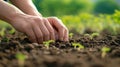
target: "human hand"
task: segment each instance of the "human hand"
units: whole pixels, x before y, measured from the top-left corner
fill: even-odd
[[[58,32],[58,39],[62,41],[68,41],[69,37],[68,36],[69,32],[67,28],[62,22],[61,20],[56,17],[49,17],[47,18],[50,23],[54,29],[57,34]]]
[[[68,41],[68,31],[66,27],[64,25],[61,20],[55,17],[50,17],[46,18],[40,17],[41,16],[37,13],[39,13],[35,8],[33,4],[33,7],[30,6],[31,2],[31,0],[30,1],[29,3],[29,0],[27,0],[26,5],[27,4],[28,4],[26,8],[32,8],[27,10],[27,11],[23,9],[22,8],[21,6],[22,11],[14,6],[3,1],[0,1],[0,7],[1,5],[0,9],[2,9],[1,11],[0,14],[0,19],[1,19],[9,23],[17,30],[26,34],[27,34],[27,35],[32,42],[42,43],[43,41],[52,40],[56,40],[57,38],[55,38],[58,33],[58,38],[58,39],[66,41]],[[26,0],[22,0],[24,1],[19,1],[22,2],[24,3]],[[19,3],[18,1],[15,2]],[[1,8],[5,8],[3,9]]]
[[[26,34],[27,34],[27,35],[32,42],[39,43],[43,43],[43,41],[54,40],[55,40],[55,33],[53,28],[46,18],[41,17],[37,16],[25,15],[19,15],[21,16],[16,16],[11,23],[12,26],[17,30]]]

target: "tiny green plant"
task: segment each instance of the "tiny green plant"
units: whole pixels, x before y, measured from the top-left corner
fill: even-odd
[[[73,48],[76,49],[78,47],[76,46],[80,44],[78,43],[73,43],[71,44],[75,47]]]
[[[101,34],[97,33],[92,33],[91,35],[91,39],[93,39],[95,37],[99,36]]]
[[[10,34],[14,34],[15,33],[15,29],[13,27],[9,32]]]
[[[84,36],[90,36],[90,34],[84,34]]]
[[[84,46],[81,44],[78,45],[78,50],[84,49]]]
[[[74,47],[74,49],[77,49],[78,46],[78,49],[84,49],[84,46],[82,44],[78,43],[72,43],[72,44]]]
[[[104,58],[106,55],[111,49],[108,47],[104,47],[100,50],[102,51],[101,57]]]
[[[84,34],[85,39],[87,37],[91,39],[91,35],[89,34]]]
[[[25,62],[26,56],[25,55],[21,53],[17,53],[16,56],[16,57],[18,61],[18,63],[20,67],[23,67]]]
[[[43,42],[43,43],[48,50],[49,48],[50,43],[55,42],[54,40],[51,40],[47,41]]]
[[[72,39],[74,34],[73,33],[69,33],[69,37]]]
[[[3,36],[1,37],[5,36],[5,28],[2,28],[0,32],[0,36]]]

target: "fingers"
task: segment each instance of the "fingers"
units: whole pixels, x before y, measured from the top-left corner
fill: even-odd
[[[52,26],[56,28],[58,32],[58,36],[60,40],[64,41],[68,41],[68,30],[62,22],[61,20],[55,17],[49,17],[48,19],[51,23],[51,25],[54,25]]]
[[[37,40],[35,35],[34,32],[31,27],[29,27],[25,29],[25,32],[28,36],[30,40],[31,41],[35,43],[37,43]]]
[[[64,35],[64,29],[62,28],[58,28],[59,39],[62,41],[63,41]]]
[[[44,24],[44,23],[43,19],[35,19],[35,21],[39,27],[39,28],[41,31],[43,35],[42,34],[43,38],[43,41],[47,41],[50,40],[50,34],[47,28]]]
[[[62,25],[58,30],[59,35],[59,39],[63,41],[68,41],[68,31],[66,27],[62,27]]]
[[[30,23],[26,24],[29,25],[23,29],[25,29],[25,32],[29,37],[32,42],[39,43],[43,43],[43,41],[54,40],[58,39],[62,41],[68,41],[68,30],[65,26],[60,19],[53,17],[49,18],[45,19],[47,18],[34,17],[33,22],[32,20],[28,22]]]
[[[45,17],[43,20],[45,25],[48,30],[50,34],[50,40],[55,40],[55,35],[54,30],[50,23],[49,22]]]
[[[29,31],[26,31],[27,35],[29,35],[30,39],[32,42],[41,43],[44,41],[53,40],[55,40],[55,37],[54,30],[51,25],[47,20],[47,19],[34,18],[34,23],[33,21],[30,23],[32,28],[31,30],[31,27]],[[31,31],[31,32],[30,33],[30,31]],[[31,33],[32,33],[32,34],[31,35]]]
[[[36,24],[36,21],[33,25],[33,27],[32,27],[36,37],[36,39],[38,43],[42,43],[43,41],[43,36],[42,32],[39,27],[40,26]]]
[[[54,28],[55,36],[55,40],[58,40],[58,33]]]
[[[68,34],[69,36],[69,31],[66,29],[64,32],[64,39],[63,37],[64,41],[68,41],[69,37]]]

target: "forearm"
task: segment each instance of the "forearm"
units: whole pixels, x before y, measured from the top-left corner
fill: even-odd
[[[14,20],[16,16],[20,15],[24,15],[24,13],[14,6],[10,4],[3,1],[0,1],[0,19],[4,20],[5,21],[10,23],[11,21],[12,23],[13,18]]]
[[[38,11],[32,1],[33,0],[10,0],[12,3],[13,4],[23,11],[25,13],[31,15],[33,15],[38,16],[36,15],[41,16],[42,16]]]

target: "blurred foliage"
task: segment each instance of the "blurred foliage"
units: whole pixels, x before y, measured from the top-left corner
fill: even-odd
[[[120,7],[119,2],[118,4],[116,0],[33,0],[33,1],[37,8],[39,12],[43,14],[43,16],[56,16],[71,15],[76,15],[81,12],[87,12],[91,13],[92,12],[96,14],[102,13],[113,14],[116,9],[119,10],[120,10]]]
[[[71,32],[72,30],[72,33],[79,33],[84,34],[87,29],[92,31],[95,32],[100,32],[104,30],[106,30],[112,33],[113,34],[115,34],[120,33],[119,29],[120,31],[120,11],[117,10],[116,9],[114,14],[100,14],[96,16],[96,15],[88,13],[80,13],[77,15],[66,15],[59,17],[68,28]],[[0,21],[0,30],[2,30],[1,28],[7,27],[11,27],[10,25],[5,23],[2,21]]]
[[[72,16],[74,15],[71,15],[67,16],[69,15],[65,16],[61,17],[61,18],[64,23],[68,28],[69,30],[73,30],[78,32],[82,34],[83,33],[84,33],[86,29],[88,29],[96,32],[100,32],[104,30],[107,30],[113,34],[115,34],[120,33],[119,29],[120,31],[120,11],[116,10],[114,14],[110,15],[111,14],[99,14],[98,16],[92,15],[94,14],[85,13],[81,13],[77,15]]]
[[[104,13],[113,14],[114,12],[114,10],[117,10],[115,9],[120,10],[120,7],[118,3],[114,0],[98,0],[97,3],[96,2],[93,10],[95,13]]]
[[[45,16],[52,16],[50,15],[55,16],[69,15],[73,14],[71,15],[78,14],[80,12],[81,12],[85,11],[83,12],[87,11],[86,12],[91,10],[92,5],[91,4],[89,1],[91,0],[33,0],[33,1],[37,8],[39,12],[43,14]]]
[[[1,29],[2,28],[11,27],[11,25],[1,20],[0,21],[0,31]]]

